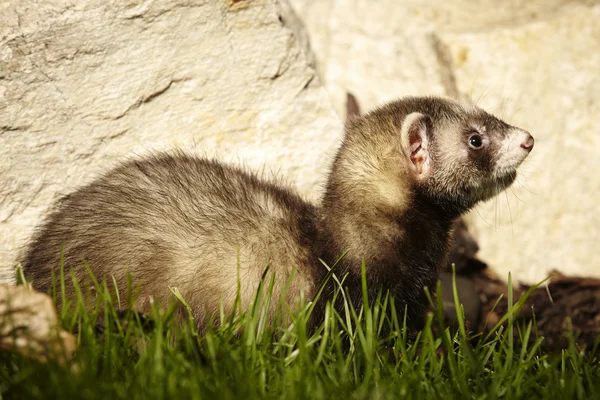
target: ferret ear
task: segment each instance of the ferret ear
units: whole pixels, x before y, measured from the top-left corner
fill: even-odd
[[[410,168],[417,178],[423,179],[429,175],[430,167],[429,140],[431,132],[431,120],[429,116],[416,112],[408,115],[402,123],[401,136],[402,146],[410,161]]]

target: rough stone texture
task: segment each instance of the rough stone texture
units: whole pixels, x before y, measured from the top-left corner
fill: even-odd
[[[305,46],[297,41],[286,21],[292,16],[276,2],[265,0],[144,1],[60,0],[41,2],[33,0],[14,0],[0,3],[0,282],[10,280],[16,254],[43,214],[58,196],[84,183],[132,153],[180,147],[203,154],[217,154],[220,158],[240,161],[252,168],[264,167],[267,176],[272,171],[294,183],[301,192],[310,198],[316,198],[330,160],[328,155],[338,143],[341,127],[306,53]]]
[[[449,35],[443,39],[448,45],[452,57],[458,90],[462,93],[483,93],[480,104],[529,130],[536,137],[536,145],[530,159],[526,160],[514,189],[494,202],[487,204],[470,218],[474,234],[479,238],[481,259],[492,261],[496,271],[505,277],[512,269],[520,280],[532,283],[544,279],[553,268],[565,274],[590,275],[600,276],[599,262],[600,214],[598,207],[600,199],[600,136],[598,131],[600,124],[600,4],[594,7],[570,7],[559,14],[541,22],[483,33]]]
[[[433,38],[428,34],[414,34],[415,30],[420,28],[401,16],[409,10],[409,6],[392,0],[379,2],[375,7],[370,0],[317,0],[311,1],[295,0],[291,2],[296,8],[298,14],[303,16],[307,28],[311,36],[311,45],[316,54],[317,68],[339,114],[343,114],[347,90],[358,95],[362,109],[368,109],[387,101],[409,94],[445,94],[444,86],[438,70],[435,48],[431,45]]]
[[[600,276],[597,261],[599,257],[600,215],[596,207],[600,200],[600,177],[597,173],[600,155],[598,128],[600,121],[600,6],[596,0],[473,1],[469,0],[411,0],[399,2],[391,0],[290,0],[296,11],[303,18],[316,56],[317,68],[339,114],[343,113],[347,90],[355,94],[364,110],[399,96],[429,94],[468,98],[491,110],[508,121],[530,130],[537,140],[535,149],[524,165],[518,182],[510,192],[471,213],[470,221],[481,248],[480,257],[505,279],[509,270],[519,280],[530,283],[541,281],[552,268],[567,274]]]
[[[336,110],[343,113],[347,90],[355,93],[366,110],[387,101],[406,95],[447,95],[459,97],[455,84],[452,70],[439,37],[442,33],[479,32],[489,32],[501,28],[517,27],[560,14],[566,9],[582,4],[597,4],[597,0],[537,0],[524,2],[520,0],[506,0],[500,4],[495,0],[474,1],[470,0],[408,0],[400,2],[391,0],[290,0],[298,15],[303,19],[317,63],[317,69],[330,94]]]
[[[71,359],[76,349],[77,340],[74,335],[61,329],[60,322],[52,297],[35,291],[25,285],[15,287],[0,283],[0,350],[16,352],[33,359],[43,362],[53,359],[63,364]]]

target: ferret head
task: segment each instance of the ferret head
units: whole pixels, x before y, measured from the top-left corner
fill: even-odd
[[[524,160],[533,148],[534,139],[528,132],[509,125],[475,106],[464,106],[458,103],[440,99],[412,99],[405,102],[407,108],[400,128],[401,146],[408,168],[409,173],[416,185],[428,196],[443,203],[452,202],[469,208],[479,201],[486,200],[499,193],[513,183],[517,174],[517,168]]]
[[[510,125],[474,106],[467,106],[448,99],[428,97],[413,97],[399,100],[388,104],[348,123],[345,140],[340,151],[341,161],[346,167],[371,179],[376,193],[380,194],[385,203],[393,204],[393,197],[397,195],[399,203],[403,201],[402,197],[412,193],[420,195],[445,208],[464,212],[480,201],[486,200],[507,188],[516,179],[517,169],[533,148],[534,139],[528,132]],[[358,177],[347,176],[345,180],[354,180]],[[369,179],[360,179],[368,185]]]

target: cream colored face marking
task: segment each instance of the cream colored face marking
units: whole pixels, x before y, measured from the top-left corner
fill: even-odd
[[[501,142],[499,152],[500,156],[496,162],[494,173],[497,176],[502,176],[515,170],[524,160],[528,156],[529,151],[520,146],[527,141],[531,136],[528,132],[514,127]]]
[[[486,134],[487,129],[485,125],[473,125],[474,130],[482,134]]]

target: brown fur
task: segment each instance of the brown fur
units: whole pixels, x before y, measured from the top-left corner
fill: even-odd
[[[345,283],[356,307],[362,302],[360,279],[362,259],[366,262],[370,299],[380,290],[390,290],[401,310],[408,306],[407,319],[411,327],[419,328],[426,305],[423,286],[434,287],[438,268],[445,260],[452,223],[464,212],[512,183],[523,154],[519,153],[512,172],[501,176],[494,172],[495,151],[501,147],[498,143],[518,130],[479,109],[438,98],[407,98],[392,103],[348,122],[343,143],[335,159],[321,206],[314,206],[280,185],[264,181],[240,169],[181,154],[164,154],[128,162],[62,199],[33,239],[22,262],[26,275],[38,290],[49,290],[51,268],[57,267],[63,245],[65,265],[73,266],[77,277],[82,280],[87,276],[81,262],[87,262],[97,277],[110,283],[113,276],[120,289],[125,288],[127,271],[143,286],[138,307],[145,311],[149,297],[165,301],[169,294],[169,287],[178,287],[201,322],[219,312],[220,303],[229,310],[237,294],[238,281],[243,308],[249,304],[267,264],[275,274],[274,294],[278,297],[293,272],[297,270],[287,295],[288,302],[295,303],[303,291],[309,300],[327,271],[318,258],[331,265],[345,250],[349,251],[337,270],[337,276],[349,275]],[[475,129],[485,131],[486,148],[472,150],[466,142]],[[333,286],[328,285],[325,295],[330,296]]]
[[[309,261],[310,239],[305,232],[310,230],[316,215],[315,208],[284,188],[265,182],[239,169],[225,166],[216,162],[179,154],[163,154],[126,163],[97,180],[62,199],[55,212],[50,215],[44,228],[39,231],[22,263],[26,274],[36,288],[47,291],[51,284],[49,266],[58,266],[60,249],[64,245],[64,265],[73,267],[79,281],[86,280],[88,274],[81,264],[84,259],[97,277],[111,283],[113,275],[120,289],[126,288],[127,271],[131,273],[134,282],[143,285],[138,308],[147,311],[150,297],[164,304],[170,293],[168,288],[177,287],[185,296],[200,321],[217,310],[222,300],[226,311],[232,306],[236,296],[239,272],[240,292],[243,308],[250,303],[266,266],[276,271],[275,292],[282,290],[293,269],[298,268],[301,272],[289,291],[290,300],[298,294],[301,288],[311,291],[313,284],[306,270]]]

